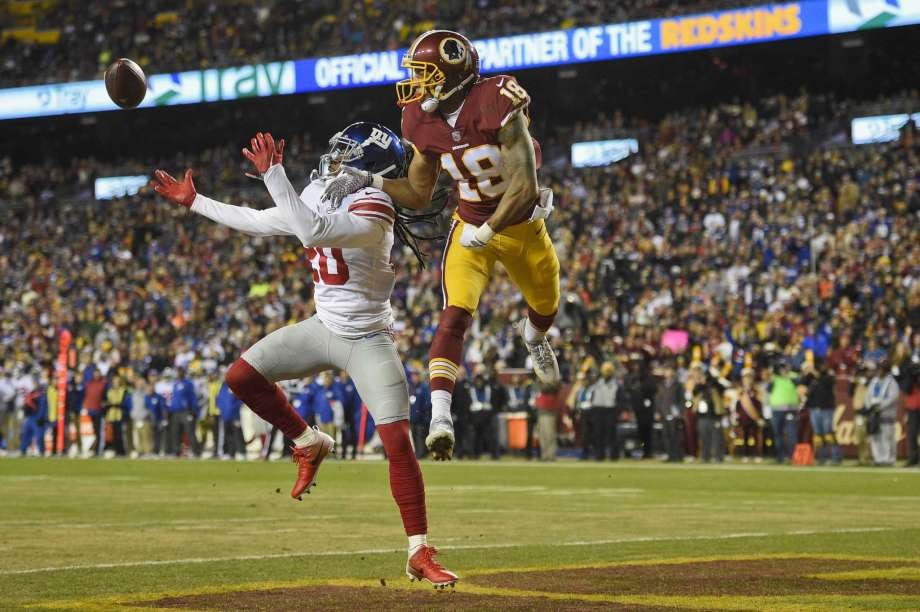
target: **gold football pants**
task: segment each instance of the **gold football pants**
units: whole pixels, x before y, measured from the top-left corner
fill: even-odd
[[[506,270],[512,282],[518,287],[529,307],[537,314],[551,318],[557,311],[560,299],[559,262],[543,219],[512,225],[496,235],[485,247],[474,249],[464,247],[459,243],[465,222],[455,217],[447,240],[442,263],[442,289],[445,308],[452,306],[461,308],[472,314],[476,311],[481,296],[487,287],[496,263],[500,262]]]

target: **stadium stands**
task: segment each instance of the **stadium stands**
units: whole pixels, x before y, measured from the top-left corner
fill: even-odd
[[[902,366],[920,349],[920,223],[920,178],[917,174],[920,142],[908,127],[896,143],[853,147],[839,133],[852,104],[829,97],[801,94],[673,113],[652,126],[618,115],[560,130],[547,141],[574,142],[626,133],[641,134],[643,151],[614,165],[584,169],[571,168],[563,148],[548,146],[542,180],[553,186],[558,204],[550,224],[563,266],[564,304],[558,321],[560,358],[566,377],[602,361],[640,354],[649,368],[665,362],[661,336],[668,329],[685,330],[696,355],[733,381],[747,365],[767,371],[779,356],[799,368],[810,348],[823,359],[845,335],[857,349],[856,361],[889,355]],[[144,174],[157,165],[177,170],[192,158],[202,192],[233,202],[266,203],[259,184],[244,178],[236,147],[227,146],[173,159],[128,161],[113,166],[88,159],[75,160],[69,167],[15,166],[7,158],[0,167],[0,198],[17,206],[0,231],[2,329],[6,371],[40,376],[56,355],[54,326],[65,322],[74,331],[79,365],[124,366],[138,372],[174,366],[178,361],[227,363],[257,338],[285,323],[309,315],[311,290],[302,252],[297,243],[259,240],[231,233],[143,192],[130,200],[94,200],[93,179],[100,176]],[[396,252],[397,288],[394,297],[402,350],[407,359],[424,361],[440,305],[438,247],[429,244],[430,269],[417,272],[406,252]],[[508,281],[498,280],[484,298],[466,357],[468,367],[481,363],[523,368],[525,353],[508,324],[520,316],[524,305]],[[297,159],[311,158],[312,142],[296,135],[290,138]],[[916,92],[893,97],[907,104],[917,103]]]
[[[591,0],[561,3],[544,1],[523,3],[504,0],[454,0],[446,2],[401,1],[393,3],[376,0],[344,2],[280,0],[257,4],[247,0],[232,0],[219,2],[162,0],[140,3],[88,3],[77,0],[60,0],[52,2],[19,2],[0,8],[2,44],[0,87],[100,78],[106,66],[117,57],[133,57],[143,66],[162,72],[401,48],[426,29],[448,27],[465,32],[472,38],[573,27],[586,24],[622,22],[633,19],[755,4],[752,0],[709,0],[693,3],[692,10],[676,0],[646,0],[626,3]]]

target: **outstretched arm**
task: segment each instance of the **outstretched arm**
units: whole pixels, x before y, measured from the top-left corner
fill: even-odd
[[[198,193],[192,205],[191,210],[216,222],[251,236],[273,236],[278,235],[293,236],[294,232],[282,211],[276,207],[264,210],[257,210],[231,205],[211,199]]]
[[[174,203],[183,206],[216,222],[246,234],[254,236],[294,235],[286,219],[278,209],[257,210],[231,205],[211,199],[197,193],[192,178],[192,170],[186,170],[181,183],[163,170],[156,170],[152,182],[155,191]]]
[[[318,215],[301,200],[288,179],[282,165],[277,164],[269,167],[263,178],[270,194],[278,209],[282,211],[293,230],[304,246],[315,247],[359,248],[372,246],[383,241],[385,234],[383,223],[349,214]]]
[[[243,149],[243,155],[250,160],[263,177],[264,182],[274,202],[304,246],[317,247],[361,248],[378,244],[385,238],[385,224],[393,222],[394,213],[382,212],[366,217],[349,214],[319,215],[302,201],[288,179],[282,165],[283,147],[276,148],[272,135],[259,133],[251,141],[251,149]]]

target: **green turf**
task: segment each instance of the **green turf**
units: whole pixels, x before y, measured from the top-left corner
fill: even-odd
[[[0,459],[0,608],[108,595],[191,590],[202,587],[311,578],[401,579],[405,539],[382,462],[326,462],[314,493],[299,503],[287,496],[294,468],[290,463],[19,459]],[[458,573],[489,568],[562,565],[693,556],[804,553],[920,558],[920,472],[902,469],[800,468],[761,466],[668,466],[648,463],[582,464],[562,462],[551,464],[508,462],[422,464],[428,492],[430,539],[444,550],[443,562]],[[116,564],[116,566],[15,573],[22,570]],[[906,606],[920,608],[920,593]],[[260,559],[233,559],[247,556],[267,556]]]

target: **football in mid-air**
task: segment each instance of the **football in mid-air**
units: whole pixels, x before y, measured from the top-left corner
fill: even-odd
[[[126,58],[122,58],[117,60],[108,67],[105,73],[105,86],[109,96],[120,108],[133,108],[138,106],[143,100],[147,92],[146,79],[144,72],[136,62]]]

